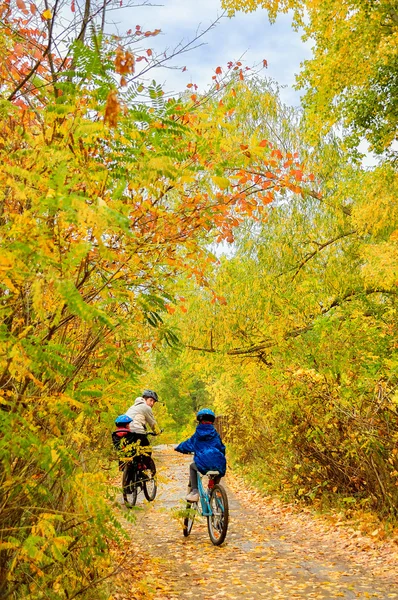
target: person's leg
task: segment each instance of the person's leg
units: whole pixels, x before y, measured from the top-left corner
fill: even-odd
[[[152,449],[147,435],[143,434],[136,434],[140,444],[140,452],[141,458],[147,469],[151,470],[153,477],[156,473],[156,467],[154,462],[152,458]]]
[[[190,466],[190,488],[191,488],[189,493],[186,497],[187,502],[196,502],[199,500],[199,496],[197,480],[197,472],[198,470],[196,465],[194,461]]]
[[[196,489],[196,492],[198,488],[197,479],[197,472],[198,470],[196,465],[193,461],[190,465],[190,485],[191,491]]]

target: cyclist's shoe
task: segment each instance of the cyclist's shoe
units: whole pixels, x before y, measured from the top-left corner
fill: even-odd
[[[199,494],[198,490],[193,489],[186,497],[186,500],[189,502],[198,502],[199,498]]]

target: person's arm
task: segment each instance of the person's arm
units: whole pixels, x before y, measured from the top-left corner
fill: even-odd
[[[157,424],[152,411],[151,407],[147,406],[144,413],[146,422],[150,427],[155,434],[159,434],[161,431]]]
[[[194,445],[195,433],[192,437],[185,441],[180,443],[177,447],[174,448],[175,451],[186,454],[193,453],[194,453]]]

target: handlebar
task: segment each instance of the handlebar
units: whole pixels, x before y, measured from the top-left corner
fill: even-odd
[[[162,434],[163,432],[163,428],[159,433],[151,432],[147,432],[146,436],[147,435],[149,436],[153,436],[155,437]]]

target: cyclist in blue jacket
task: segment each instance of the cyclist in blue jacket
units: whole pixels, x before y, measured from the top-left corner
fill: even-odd
[[[197,487],[197,471],[203,474],[210,470],[218,470],[221,475],[217,478],[217,482],[225,475],[226,469],[225,446],[222,442],[220,437],[214,426],[215,414],[211,409],[203,408],[197,414],[197,419],[198,423],[195,433],[187,440],[179,444],[174,450],[185,454],[194,453],[194,461],[190,466],[190,484],[191,490],[185,499],[189,502],[197,502],[199,499],[199,493]]]

